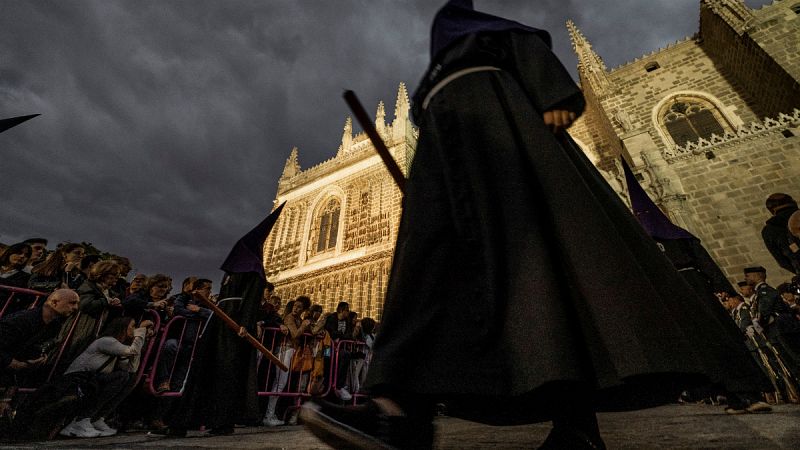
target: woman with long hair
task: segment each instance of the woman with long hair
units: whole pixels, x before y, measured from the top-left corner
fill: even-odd
[[[110,321],[105,328],[102,336],[97,339],[82,353],[76,358],[65,372],[65,377],[71,373],[88,371],[96,373],[95,377],[98,387],[96,392],[68,426],[61,430],[60,435],[78,437],[98,437],[116,434],[116,430],[108,426],[105,421],[126,396],[127,392],[125,388],[132,375],[139,367],[141,351],[147,334],[154,323],[144,320],[137,329],[134,318],[120,317]]]
[[[31,254],[31,248],[28,244],[22,243],[18,243],[10,246],[0,253],[0,284],[8,286],[19,287],[27,287],[27,283],[30,275],[23,271]]]
[[[80,267],[80,263],[85,255],[84,245],[73,243],[64,244],[48,256],[46,260],[32,269],[32,274],[27,286],[32,289],[49,293],[58,288],[64,288],[77,289],[82,281]]]

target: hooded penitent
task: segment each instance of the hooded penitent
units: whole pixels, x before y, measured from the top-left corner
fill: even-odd
[[[239,337],[216,318],[212,316],[204,332],[191,369],[186,391],[168,423],[174,428],[195,428],[201,425],[214,429],[232,430],[234,423],[253,423],[260,415],[257,394],[259,383],[256,367],[256,352],[245,340]],[[285,205],[281,204],[263,221],[237,241],[221,267],[225,272],[220,292],[220,308],[235,321],[249,332],[255,334],[261,299],[266,282],[263,264],[263,249],[264,243]]]
[[[753,362],[740,342],[732,341],[717,314],[693,292],[585,155],[566,134],[557,135],[543,122],[543,112],[562,109],[581,116],[585,103],[580,89],[551,50],[546,32],[473,10],[470,2],[449,1],[438,13],[432,29],[432,60],[414,96],[413,112],[420,134],[405,190],[404,203],[381,322],[366,385],[373,392],[446,396],[451,414],[497,423],[547,419],[549,412],[540,401],[553,382],[579,381],[595,389],[598,404],[608,408],[638,407],[673,400],[686,385],[711,379],[735,390],[763,385],[763,375],[738,361]]]

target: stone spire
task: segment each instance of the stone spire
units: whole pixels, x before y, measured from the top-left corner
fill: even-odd
[[[606,95],[610,89],[610,83],[605,65],[600,56],[596,54],[589,42],[572,21],[568,20],[566,23],[570,36],[573,48],[578,58],[578,69],[583,79],[589,82],[592,88],[598,96]],[[590,86],[583,86],[585,88]]]
[[[376,114],[375,126],[380,135],[385,132],[385,109],[383,101],[379,101]]]
[[[747,6],[742,0],[702,0],[701,5],[709,8],[735,30],[740,36],[747,28],[747,24],[752,22],[754,15],[752,9]]]
[[[348,116],[344,125],[342,138],[340,147],[337,155],[345,154],[349,152],[352,146],[353,137],[352,118]]]
[[[286,180],[293,177],[302,171],[298,161],[298,147],[293,147],[288,158],[287,158],[281,178],[281,180]]]
[[[409,108],[410,102],[409,102],[407,90],[404,82],[400,82],[397,95],[395,110],[395,119],[408,119]]]

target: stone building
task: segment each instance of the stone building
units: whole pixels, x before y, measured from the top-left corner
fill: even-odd
[[[699,33],[609,71],[573,22],[567,24],[578,59],[579,80],[587,100],[587,110],[569,131],[623,199],[628,197],[618,158],[626,158],[649,195],[677,223],[697,236],[732,280],[742,279],[742,268],[756,264],[765,266],[774,285],[791,276],[778,267],[763,245],[759,232],[769,215],[763,203],[772,192],[786,192],[800,199],[800,10],[800,0],[782,0],[754,11],[739,0],[701,0]],[[279,182],[275,205],[287,201],[284,212],[265,246],[265,266],[280,295],[289,299],[305,293],[330,311],[340,299],[350,301],[354,310],[379,319],[401,210],[401,196],[365,134],[352,135],[352,123],[348,118],[336,157],[301,171],[296,148],[292,151]],[[376,125],[398,163],[406,173],[414,152],[418,132],[409,121],[406,87],[400,84],[392,123],[386,124],[383,103],[378,106]]]
[[[336,156],[304,171],[298,163],[298,149],[292,149],[279,182],[275,205],[286,202],[284,209],[265,245],[264,260],[267,276],[276,286],[276,293],[285,299],[292,299],[300,295],[308,295],[328,311],[333,310],[338,302],[344,300],[350,302],[352,310],[373,318],[380,317],[401,211],[401,194],[366,135],[362,133],[353,135],[352,122],[348,117]],[[418,133],[409,119],[409,101],[405,85],[401,83],[398,90],[393,121],[387,124],[383,102],[378,105],[375,125],[394,158],[406,175],[414,153]]]
[[[697,34],[609,71],[573,22],[567,24],[578,60],[580,82],[588,104],[586,112],[569,131],[618,192],[625,198],[624,178],[616,163],[620,154],[630,163],[642,185],[672,220],[700,238],[709,252],[732,280],[742,279],[742,269],[749,265],[764,265],[774,286],[792,275],[780,269],[764,246],[759,232],[770,215],[763,205],[768,194],[782,191],[800,199],[800,76],[800,0],[777,1],[754,11],[739,0],[700,0],[700,27]]]

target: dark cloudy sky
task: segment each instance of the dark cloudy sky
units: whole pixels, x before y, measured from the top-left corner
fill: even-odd
[[[342,89],[354,89],[370,111],[383,99],[391,119],[398,82],[405,81],[412,93],[428,62],[428,41],[431,19],[443,0],[416,0],[88,1],[0,0],[0,118],[36,113],[43,115],[0,135],[0,242],[8,244],[33,236],[49,237],[52,247],[59,241],[89,241],[106,251],[131,257],[137,270],[149,274],[164,272],[179,280],[192,273],[220,280],[218,267],[235,241],[270,211],[284,162],[293,146],[299,147],[302,168],[310,167],[336,154],[347,110],[341,98]],[[572,18],[611,68],[697,31],[699,0],[475,0],[476,8],[552,31],[556,52],[574,74],[576,61],[563,23]],[[767,0],[746,0],[749,6],[760,7]]]

